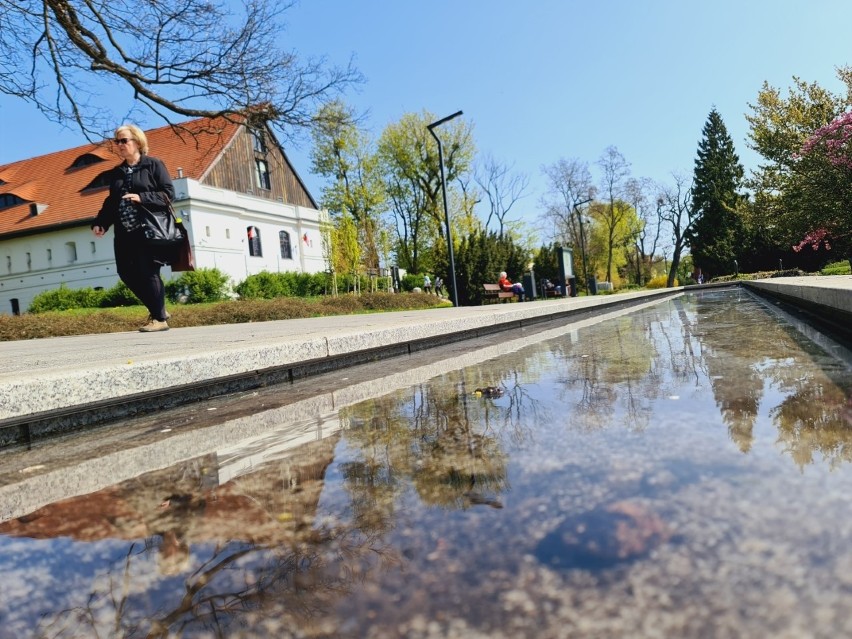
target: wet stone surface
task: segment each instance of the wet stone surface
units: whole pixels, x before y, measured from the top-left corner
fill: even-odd
[[[832,638],[852,635],[852,358],[843,346],[813,339],[741,290],[692,294],[597,324],[545,326],[494,345],[487,340],[257,392],[123,424],[52,449],[38,448],[0,457],[0,472],[9,500],[29,498],[0,523],[0,637],[385,638],[737,637]]]
[[[663,520],[655,513],[639,503],[620,501],[597,509],[566,518],[557,528],[540,541],[535,550],[535,557],[549,567],[598,570],[643,557],[671,537],[671,531]]]

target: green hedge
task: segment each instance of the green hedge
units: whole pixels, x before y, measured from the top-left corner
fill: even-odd
[[[67,289],[64,284],[59,288],[37,294],[27,310],[31,313],[42,313],[52,311],[59,311],[80,308],[100,308],[104,292],[96,290],[90,287],[79,289]]]
[[[243,299],[273,299],[283,297],[313,297],[333,294],[333,275],[326,272],[312,274],[292,272],[273,273],[264,271],[250,276],[235,286],[234,291]],[[348,274],[337,274],[336,280],[338,294],[355,290],[356,276]],[[370,291],[370,278],[366,275],[361,275],[356,278],[361,291],[365,293]],[[378,278],[377,285],[379,291],[386,291],[388,287],[387,278]]]
[[[827,264],[820,272],[823,275],[848,275],[852,274],[852,267],[849,260],[843,260],[845,261],[836,262]]]
[[[229,280],[227,276],[217,269],[200,268],[194,271],[183,272],[180,276],[165,283],[166,293],[167,298],[173,302],[190,303],[205,303],[221,301],[229,298]]]
[[[99,290],[89,287],[70,289],[63,284],[59,288],[39,293],[30,305],[28,312],[36,314],[52,311],[58,311],[82,308],[108,308],[139,305],[140,301],[122,281],[109,289]],[[220,301],[229,298],[228,278],[219,269],[199,269],[193,272],[185,272],[178,277],[165,283],[167,298],[174,302],[179,301],[186,303],[200,303]]]

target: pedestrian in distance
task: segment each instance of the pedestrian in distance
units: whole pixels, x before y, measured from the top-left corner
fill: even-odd
[[[138,330],[145,332],[168,331],[168,314],[165,308],[165,289],[159,270],[168,262],[145,242],[141,213],[142,209],[163,213],[169,211],[170,202],[174,197],[174,187],[164,162],[148,155],[148,141],[143,131],[135,125],[125,124],[115,130],[113,142],[115,151],[122,161],[108,176],[109,192],[91,228],[97,238],[103,237],[110,227],[114,227],[114,248],[117,272],[122,282],[139,298],[149,311],[148,321]]]
[[[430,278],[428,274],[427,274],[425,275],[424,276],[424,280],[423,289],[425,293],[432,293],[432,283]]]
[[[440,297],[443,293],[443,281],[440,276],[436,276],[434,284],[434,290],[436,294]]]

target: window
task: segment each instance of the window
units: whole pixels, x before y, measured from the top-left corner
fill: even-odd
[[[49,263],[52,262],[52,249],[48,248],[47,251],[47,259]]]
[[[267,160],[257,159],[256,162],[256,169],[257,187],[269,190],[271,189],[271,184]]]
[[[32,266],[32,257],[30,252],[28,252],[24,255],[26,255],[26,266],[27,270],[31,270]]]
[[[20,313],[20,308],[19,299],[17,298],[13,298],[10,300],[11,304],[11,308],[12,314],[16,316],[21,314]]]
[[[68,242],[65,244],[66,248],[66,252],[68,263],[73,263],[77,261],[77,251],[75,242]]]
[[[96,155],[88,153],[79,157],[72,163],[71,168],[78,168],[91,165],[100,162],[105,161]]]
[[[281,257],[285,259],[292,259],[292,249],[290,241],[290,236],[288,232],[283,230],[279,232],[279,239],[280,245]]]
[[[7,273],[11,273],[12,271],[12,260],[11,256],[6,256]]]
[[[96,254],[96,244],[93,240],[90,244],[91,254],[94,255]]]
[[[259,230],[254,226],[249,226],[247,229],[247,233],[249,253],[250,256],[262,257],[261,243]]]
[[[227,228],[225,230],[225,235],[226,239],[230,239],[231,235],[230,234],[230,230],[231,229]]]
[[[0,209],[5,208],[11,207],[26,202],[16,195],[9,193],[0,194]]]
[[[255,129],[251,129],[251,132],[253,140],[253,147],[255,152],[260,153],[267,154],[267,147],[264,132],[260,130]]]
[[[104,171],[94,178],[90,183],[85,186],[82,190],[83,191],[105,187],[109,186],[109,178],[111,171]]]
[[[205,226],[205,233],[206,237],[210,237],[211,235],[211,231],[210,226]]]

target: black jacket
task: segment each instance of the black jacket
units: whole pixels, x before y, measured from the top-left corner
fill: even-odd
[[[152,211],[162,212],[167,210],[169,201],[174,200],[174,187],[165,166],[161,160],[143,154],[138,164],[138,168],[132,173],[132,184],[129,192],[139,194],[141,202],[137,205]],[[116,224],[118,218],[119,203],[123,194],[125,174],[122,168],[124,163],[114,168],[109,175],[109,194],[105,200],[92,226],[99,226],[106,230],[115,224],[117,233],[122,233],[123,229],[122,224]]]

